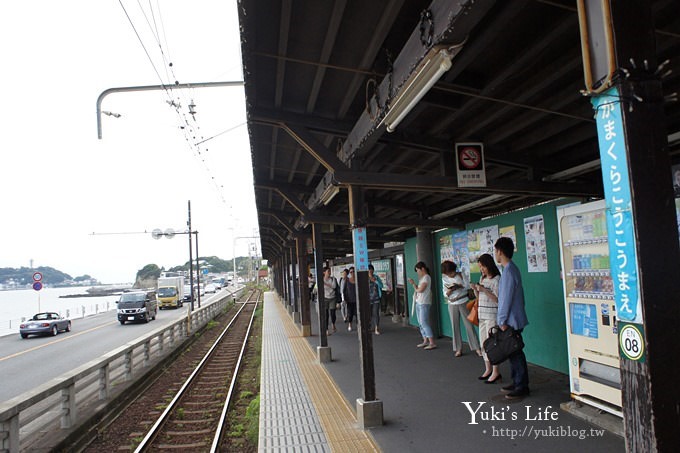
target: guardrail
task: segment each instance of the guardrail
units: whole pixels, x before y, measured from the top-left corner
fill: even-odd
[[[233,296],[238,297],[246,287],[242,287],[191,313],[190,317],[181,319],[168,326],[156,329],[148,334],[70,372],[49,381],[35,389],[0,404],[0,452],[17,453],[52,435],[55,430],[61,431],[56,437],[64,438],[91,416],[103,410],[107,404],[132,385],[134,381],[171,353],[186,338],[201,328],[225,308]]]

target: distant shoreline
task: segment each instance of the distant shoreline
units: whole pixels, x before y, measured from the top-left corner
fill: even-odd
[[[94,297],[99,297],[106,296],[117,295],[121,294],[124,290],[131,288],[133,286],[112,286],[108,287],[94,287],[87,289],[85,293],[77,294],[72,294],[62,295],[58,298],[71,298]]]

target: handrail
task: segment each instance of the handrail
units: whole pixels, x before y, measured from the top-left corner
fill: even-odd
[[[78,415],[85,414],[93,402],[101,406],[100,411],[106,406],[101,401],[110,401],[129,387],[135,381],[135,377],[141,375],[179,346],[183,340],[205,325],[220,312],[230,298],[239,295],[246,287],[242,287],[226,294],[221,298],[191,313],[190,330],[186,332],[187,318],[181,318],[167,326],[157,328],[149,333],[73,370],[0,404],[0,451],[17,453],[32,441],[31,436],[37,433],[35,429],[29,429],[28,424],[43,427],[60,421],[64,438],[84,422]],[[62,400],[61,410],[41,412],[40,404],[57,394]],[[99,394],[97,398],[88,398],[87,390],[95,381],[99,381]],[[121,379],[126,385],[116,385],[116,391],[111,391],[115,379],[111,377],[120,369],[121,373],[114,383],[119,384]],[[76,390],[76,385],[88,379],[83,389]],[[152,343],[153,338],[158,338],[154,348],[146,345]],[[127,375],[126,370],[128,366],[131,375]],[[97,378],[92,378],[93,374],[98,374]],[[139,361],[139,354],[144,358]]]

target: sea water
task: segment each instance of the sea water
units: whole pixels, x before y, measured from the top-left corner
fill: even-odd
[[[119,295],[84,297],[73,297],[65,298],[59,296],[72,295],[86,295],[88,287],[47,288],[39,291],[31,289],[13,290],[0,291],[0,336],[18,332],[20,323],[24,320],[39,312],[49,311],[58,313],[71,319],[87,316],[115,309]]]

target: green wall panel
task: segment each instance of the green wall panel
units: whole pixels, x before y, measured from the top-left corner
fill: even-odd
[[[483,220],[466,225],[467,232],[482,227],[497,225],[500,228],[514,226],[517,243],[513,259],[521,272],[525,297],[526,309],[530,324],[524,329],[525,351],[527,360],[531,363],[564,373],[568,373],[568,359],[566,339],[565,309],[561,276],[560,252],[556,214],[556,206],[566,202],[551,204],[545,204]],[[548,267],[547,272],[528,272],[527,256],[524,232],[524,219],[542,214],[544,223]],[[448,229],[434,233],[433,239],[433,256],[437,263],[427,263],[433,279],[438,279],[437,287],[441,288],[441,277],[439,263],[441,262],[439,241],[442,236],[456,233],[457,229]],[[450,319],[441,293],[432,294],[440,307],[440,317],[438,321],[441,333],[449,338],[452,334]],[[415,279],[413,268],[416,262],[416,237],[406,241],[404,249],[407,275]],[[407,284],[410,308],[413,295],[413,288]],[[473,273],[470,281],[477,282],[480,277],[480,273]],[[413,315],[410,319],[411,325],[418,325]],[[465,330],[461,329],[464,340],[467,341]]]
[[[560,251],[555,204],[545,204],[466,225],[471,230],[485,226],[496,225],[500,228],[514,225],[517,242],[513,260],[521,272],[525,298],[525,305],[530,324],[524,329],[523,336],[526,344],[525,353],[529,362],[557,371],[568,373],[568,362],[564,300],[561,276]],[[547,272],[528,272],[527,256],[524,232],[524,218],[543,215],[548,266]],[[478,281],[481,274],[473,274],[470,281]]]

